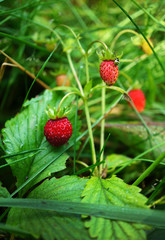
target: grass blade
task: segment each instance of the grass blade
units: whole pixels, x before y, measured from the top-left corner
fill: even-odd
[[[64,213],[80,214],[106,218],[109,219],[125,221],[132,222],[136,222],[149,225],[152,225],[158,228],[165,228],[165,212],[163,211],[156,210],[152,210],[137,208],[120,207],[112,205],[108,206],[103,205],[93,204],[73,202],[64,202],[52,200],[34,199],[8,199],[4,198],[6,199],[0,199],[0,206],[3,207],[8,207],[27,208],[44,210],[53,211]]]

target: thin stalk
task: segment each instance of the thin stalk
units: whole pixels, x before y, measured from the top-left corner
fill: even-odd
[[[88,54],[86,52],[85,56],[85,60],[86,74],[86,80],[88,84],[89,81],[89,75],[88,62]]]
[[[77,122],[78,108],[78,98],[75,100],[77,100],[76,103],[77,101],[75,115],[75,119],[74,134],[74,151],[73,166],[73,173],[75,176],[76,170],[76,145],[77,131]]]
[[[101,154],[100,159],[100,161],[103,161],[104,157],[104,149],[103,151],[102,150],[104,145],[104,136],[105,130],[104,132],[105,128],[105,118],[103,118],[103,120],[101,122],[101,127],[100,142],[100,152],[101,150],[102,152]],[[106,88],[102,88],[102,99],[101,106],[102,116],[104,116],[105,112],[105,102]],[[99,172],[100,174],[101,175],[103,167],[101,163],[100,168]]]
[[[142,174],[133,184],[134,185],[138,185],[152,172],[159,164],[164,158],[165,156],[165,152],[164,152],[149,166]]]
[[[133,102],[132,101],[130,102],[132,107],[136,113],[140,120],[144,126],[148,135],[150,139],[152,138],[152,134],[149,128],[141,115],[137,110]]]
[[[57,111],[58,113],[60,109],[62,104],[63,103],[65,99],[71,95],[79,95],[82,97],[80,94],[77,93],[79,92],[70,92],[66,94],[61,100],[58,106]]]
[[[95,150],[93,134],[91,124],[89,111],[88,104],[87,100],[84,98],[83,99],[84,103],[85,111],[87,122],[89,134],[90,140],[91,149],[92,153],[92,159],[94,165],[96,162],[96,154]],[[67,56],[69,63],[70,66],[74,76],[77,83],[82,96],[83,98],[84,96],[84,93],[82,87],[76,72],[71,58],[70,53],[67,52]],[[94,172],[97,176],[98,172],[97,174],[97,169],[95,168]]]
[[[83,97],[84,95],[84,94],[81,84],[79,80],[76,72],[71,58],[70,53],[67,52],[66,56],[67,54],[68,61],[74,76],[77,83],[80,91]]]
[[[84,162],[77,160],[76,159],[76,163],[78,163],[83,166],[86,167],[90,168],[89,167],[85,162]],[[91,172],[91,169],[90,170]]]
[[[152,140],[152,133],[146,123],[141,115],[137,110],[136,107],[135,107],[133,102],[131,102],[131,104],[133,108],[140,120],[144,126],[148,135],[149,139],[149,143],[151,148],[153,147]],[[153,152],[153,156],[155,157],[154,150]]]
[[[77,41],[79,48],[83,56],[85,53],[85,51],[82,46],[79,40],[79,36],[77,35],[76,34],[73,30],[71,30],[73,29],[68,26],[64,24],[60,24],[55,27],[61,26],[67,28],[73,35]]]
[[[108,48],[107,46],[103,41],[97,40],[93,41],[88,47],[86,53],[88,56],[88,52],[91,47],[94,43],[99,43],[103,45],[106,51]]]
[[[84,99],[84,103],[85,111],[87,122],[89,134],[91,148],[92,154],[92,158],[93,164],[96,164],[97,160],[96,159],[96,154],[95,150],[94,141],[92,129],[90,117],[88,105],[88,103],[86,99]],[[96,176],[98,175],[98,171],[96,166],[94,172]]]
[[[140,39],[140,36],[136,31],[128,29],[127,29],[120,31],[115,37],[113,40],[110,49],[111,47],[111,51],[113,49],[116,43],[116,42],[120,36],[126,33],[131,33],[139,37]]]

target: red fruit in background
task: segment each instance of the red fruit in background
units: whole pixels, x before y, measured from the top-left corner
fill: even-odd
[[[60,74],[62,75],[58,75],[56,78],[56,82],[57,86],[70,86],[71,84],[69,79],[66,74]]]
[[[138,89],[134,89],[136,90],[132,90],[128,92],[128,94],[132,100],[138,112],[140,112],[144,111],[145,107],[146,99],[145,101],[145,96],[142,90]],[[131,106],[130,102],[129,105]]]
[[[100,75],[103,80],[107,85],[111,85],[115,84],[115,83],[117,80],[119,73],[118,67],[115,63],[114,60],[104,60],[100,65]]]
[[[52,119],[48,120],[44,128],[44,134],[47,140],[51,145],[56,146],[60,146],[66,143],[72,135],[72,126],[70,122],[67,117],[62,117],[64,118],[58,118],[54,120]]]

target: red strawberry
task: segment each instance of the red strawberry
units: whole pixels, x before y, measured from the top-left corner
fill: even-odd
[[[145,96],[142,90],[138,89],[135,89],[130,91],[129,90],[128,94],[132,100],[138,112],[140,112],[144,111],[145,105],[146,99],[145,101]],[[129,105],[131,106],[130,102]]]
[[[100,65],[100,75],[103,80],[107,85],[111,85],[115,84],[115,83],[117,80],[119,73],[118,67],[115,63],[116,60],[117,62],[117,58],[114,62],[114,60],[104,60]]]
[[[100,65],[100,75],[104,82],[108,85],[114,85],[117,80],[119,74],[119,70],[117,65],[119,64],[119,59],[121,56],[122,55],[118,56],[117,57],[116,53],[111,51],[110,49],[106,48],[107,49],[100,51],[102,52],[97,53],[101,61],[102,61]]]
[[[44,128],[44,134],[47,140],[51,145],[56,146],[60,146],[64,144],[68,141],[72,134],[72,126],[70,122],[67,117],[61,117],[63,118],[52,119],[48,120]]]

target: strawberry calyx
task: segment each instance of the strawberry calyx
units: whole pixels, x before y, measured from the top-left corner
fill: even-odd
[[[118,65],[120,61],[118,60],[121,58],[122,54],[119,55],[115,52],[114,52],[107,48],[107,49],[99,51],[97,51],[97,55],[98,55],[101,61],[114,61],[114,64],[117,65]]]
[[[60,118],[66,117],[67,115],[70,111],[71,110],[67,107],[63,107],[59,109],[54,108],[56,107],[51,108],[50,106],[47,106],[47,109],[45,111],[49,118],[53,120]]]

